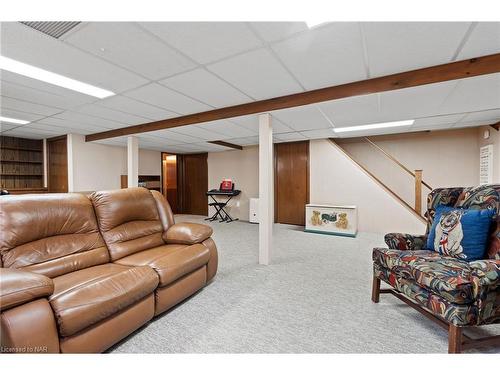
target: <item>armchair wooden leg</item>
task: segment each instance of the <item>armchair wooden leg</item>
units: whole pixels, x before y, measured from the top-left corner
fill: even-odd
[[[379,302],[380,288],[380,280],[378,277],[374,276],[373,275],[372,292],[372,296],[371,298],[372,302],[377,303]]]
[[[462,327],[459,327],[452,324],[449,324],[449,329],[448,336],[449,342],[448,353],[452,354],[461,353],[462,349]]]

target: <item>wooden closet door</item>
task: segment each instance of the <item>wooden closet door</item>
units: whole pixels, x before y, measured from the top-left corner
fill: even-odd
[[[208,188],[208,165],[207,160],[208,156],[207,152],[202,154],[187,154],[177,159],[177,166],[179,174],[178,181],[181,185],[179,191],[180,191],[179,204],[181,212],[185,214],[204,215],[208,215],[208,199],[206,195]]]
[[[275,221],[279,223],[305,225],[305,206],[309,201],[309,141],[301,142],[279,143],[274,145],[275,149]]]
[[[67,151],[67,140],[65,135],[61,137],[53,138],[47,140],[48,175],[48,192],[67,193],[68,191],[68,174]]]

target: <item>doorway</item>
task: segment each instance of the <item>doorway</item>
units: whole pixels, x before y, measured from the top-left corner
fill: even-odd
[[[48,186],[48,192],[55,193],[68,193],[68,173],[67,150],[67,137],[66,135],[58,137],[47,139],[47,158],[48,176],[47,180]]]
[[[169,203],[174,214],[179,213],[178,202],[178,193],[177,174],[178,176],[177,167],[177,156],[173,154],[162,153],[162,188],[163,194]]]
[[[208,215],[208,199],[206,193],[208,189],[208,153],[196,154],[189,154],[177,155],[166,153],[162,153],[162,168],[163,194],[169,202],[175,214],[179,214]]]
[[[274,145],[275,155],[275,222],[279,223],[301,225],[305,225],[305,206],[309,201],[309,141],[279,143]]]

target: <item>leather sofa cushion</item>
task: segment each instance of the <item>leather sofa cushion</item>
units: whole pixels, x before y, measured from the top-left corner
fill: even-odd
[[[95,266],[64,275],[53,279],[55,288],[53,295],[48,298],[56,316],[60,335],[64,337],[69,336],[100,321],[117,313],[143,298],[154,291],[158,284],[158,276],[150,267],[129,267],[109,263],[103,265]]]
[[[54,277],[83,268],[109,262],[109,255],[98,229],[96,217],[91,202],[85,195],[76,193],[65,194],[45,194],[9,196],[2,197],[0,216],[0,253],[4,267],[23,269],[43,274],[49,277]]]
[[[473,302],[475,298],[475,293],[472,278],[471,268],[467,262],[456,258],[448,257],[444,257],[437,252],[425,250],[407,251],[379,248],[373,249],[373,258],[375,265],[382,269],[386,269],[397,275],[415,283],[424,288],[440,296],[449,302],[457,304],[468,304]]]
[[[117,190],[95,192],[90,196],[95,209],[99,227],[108,248],[113,261],[140,251],[165,244],[162,238],[163,228],[159,215],[156,202],[150,191],[144,188],[130,188]]]
[[[202,244],[198,244],[189,246],[177,244],[170,244],[143,251],[118,260],[116,263],[128,266],[142,266],[147,265],[156,271],[160,279],[160,286],[165,286],[173,282],[183,276],[207,264],[210,258],[210,250]]]
[[[4,268],[0,268],[0,310],[5,310],[24,303],[40,298],[46,297],[53,293],[54,287],[52,280],[42,275],[13,269]]]

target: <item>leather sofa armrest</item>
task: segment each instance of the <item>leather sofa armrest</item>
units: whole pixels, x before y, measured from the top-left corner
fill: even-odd
[[[194,223],[180,223],[172,225],[163,235],[163,239],[168,243],[179,244],[186,244],[188,245],[200,243],[207,239],[212,235],[213,231],[211,227],[206,225]]]
[[[425,235],[415,235],[400,233],[389,233],[385,235],[384,239],[386,243],[390,249],[403,250],[422,250],[426,248],[427,236]]]
[[[38,274],[14,269],[4,268],[0,268],[0,311],[2,311],[31,301],[39,298],[46,297],[52,294],[54,290],[54,285],[52,280],[45,276]]]

